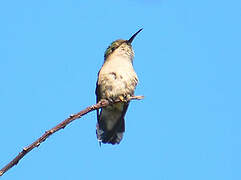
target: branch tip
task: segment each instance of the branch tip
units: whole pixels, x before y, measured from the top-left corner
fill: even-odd
[[[128,99],[130,100],[140,100],[144,98],[144,96],[142,95],[138,96],[133,96]]]

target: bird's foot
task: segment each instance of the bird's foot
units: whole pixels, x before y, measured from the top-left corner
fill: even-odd
[[[110,103],[114,103],[115,102],[113,98],[109,97],[107,99]]]
[[[120,101],[123,102],[127,102],[126,98],[124,96],[120,95],[119,98]]]

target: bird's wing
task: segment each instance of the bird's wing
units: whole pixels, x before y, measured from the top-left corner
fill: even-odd
[[[98,79],[96,83],[96,88],[95,92],[96,96],[96,103],[97,103],[101,100],[100,93],[100,89],[98,83]],[[100,115],[99,110],[100,109],[97,109],[97,120],[99,124]]]

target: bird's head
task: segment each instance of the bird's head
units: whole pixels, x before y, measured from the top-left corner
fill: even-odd
[[[121,55],[128,56],[130,56],[132,60],[134,56],[134,54],[131,43],[139,32],[143,30],[141,29],[135,33],[129,40],[125,40],[121,39],[115,41],[111,43],[111,45],[106,49],[105,54],[104,56],[105,60],[112,54],[115,52]]]

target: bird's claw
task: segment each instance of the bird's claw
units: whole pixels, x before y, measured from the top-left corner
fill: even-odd
[[[119,100],[122,102],[127,102],[126,98],[125,98],[121,95],[120,97],[119,95]]]

